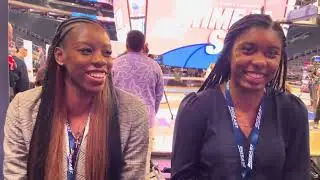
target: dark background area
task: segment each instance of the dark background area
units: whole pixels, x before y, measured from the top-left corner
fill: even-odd
[[[0,179],[2,180],[3,178],[3,148],[2,144],[3,140],[3,126],[4,124],[6,111],[8,103],[8,89],[9,91],[8,82],[8,44],[7,46],[8,39],[7,35],[8,11],[8,1],[2,0],[0,0],[0,10],[1,14],[0,19],[1,28],[0,35],[0,82],[0,133],[0,172]]]
[[[288,72],[287,77],[289,81],[297,82],[297,84],[301,83],[303,71],[303,67],[304,67],[306,63],[310,63],[313,56],[320,55],[320,26],[312,25],[290,25],[287,36],[287,51],[289,60],[288,65]]]
[[[287,50],[288,54],[288,57],[292,58],[293,57],[309,55],[315,55],[320,54],[320,26],[312,25],[291,25],[288,30],[287,38],[288,44]]]
[[[45,47],[45,44],[50,44],[53,36],[58,25],[65,19],[70,18],[69,16],[63,15],[43,13],[39,11],[35,11],[31,12],[28,8],[23,8],[10,5],[9,12],[9,20],[14,26],[14,36],[31,41],[39,46]],[[19,1],[36,5],[43,7],[59,9],[64,11],[82,13],[89,15],[97,16],[101,16],[105,17],[114,18],[113,7],[111,4],[88,3],[87,0],[70,0],[66,1],[56,0],[19,0]],[[101,22],[110,36],[111,40],[117,40],[116,26],[114,22]]]

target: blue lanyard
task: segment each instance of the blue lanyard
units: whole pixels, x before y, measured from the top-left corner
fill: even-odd
[[[67,179],[70,180],[74,180],[75,178],[75,172],[77,157],[82,141],[83,137],[81,138],[80,142],[76,142],[76,140],[73,135],[72,132],[71,127],[69,122],[68,120],[66,124],[67,128],[69,144],[69,153],[67,157],[67,164],[68,168]]]
[[[234,104],[230,93],[229,82],[227,84],[225,94],[226,92],[226,100],[228,108],[230,112],[231,119],[232,119],[234,135],[236,140],[237,145],[240,156],[241,164],[241,173],[242,179],[246,180],[249,176],[253,169],[254,154],[258,140],[259,136],[261,117],[262,119],[263,105],[263,99],[262,101],[259,108],[255,123],[255,125],[249,137],[249,143],[250,143],[248,156],[248,160],[247,164],[245,161],[244,150],[244,138],[240,128],[237,122]]]

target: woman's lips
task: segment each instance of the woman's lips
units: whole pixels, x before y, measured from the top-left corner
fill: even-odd
[[[254,78],[259,79],[260,78],[264,78],[264,74],[251,72],[247,72],[246,74],[251,77]]]
[[[246,72],[245,74],[247,78],[247,79],[250,83],[257,84],[265,83],[265,75],[261,73],[251,72]]]

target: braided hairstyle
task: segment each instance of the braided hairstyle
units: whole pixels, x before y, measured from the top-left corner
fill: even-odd
[[[230,28],[224,40],[224,46],[221,52],[217,62],[214,68],[209,75],[201,87],[198,92],[200,92],[208,88],[227,82],[230,78],[231,64],[231,60],[232,50],[235,43],[236,39],[247,31],[251,28],[256,27],[271,28],[277,32],[282,41],[282,49],[281,56],[280,65],[273,80],[267,84],[268,87],[281,92],[285,92],[285,82],[287,71],[287,63],[286,42],[286,38],[282,28],[279,23],[273,21],[269,15],[257,14],[252,14],[244,17],[238,21],[233,24]]]
[[[66,70],[63,66],[58,65],[55,58],[55,49],[58,47],[63,47],[63,43],[67,35],[74,29],[76,24],[82,23],[97,25],[103,27],[101,24],[93,20],[85,18],[72,18],[61,23],[58,27],[48,53],[47,69],[45,75],[41,94],[39,99],[40,103],[39,108],[30,144],[27,166],[27,172],[28,180],[51,180],[62,179],[61,175],[65,172],[62,165],[64,160],[66,161],[66,157],[63,157],[63,152],[65,148],[65,124],[67,115],[64,91],[65,85],[64,81]],[[103,90],[94,97],[89,131],[86,149],[86,170],[85,179],[91,180],[120,179],[120,175],[123,163],[121,151],[120,133],[120,129],[118,121],[118,106],[115,92],[112,84],[111,75],[109,72],[107,81]],[[112,144],[112,148],[109,151],[109,144]]]

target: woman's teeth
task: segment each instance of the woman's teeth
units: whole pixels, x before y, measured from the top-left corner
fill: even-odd
[[[97,73],[99,72],[95,72],[93,73],[89,73],[90,76],[96,78],[105,78],[106,74],[106,73],[101,72]]]
[[[262,74],[255,73],[249,72],[246,74],[254,78],[262,78],[265,76]]]

